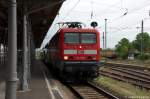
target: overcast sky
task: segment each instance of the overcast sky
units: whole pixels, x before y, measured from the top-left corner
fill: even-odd
[[[149,32],[150,34],[150,0],[66,0],[62,6],[59,12],[59,13],[55,19],[45,38],[41,47],[43,47],[51,38],[58,29],[59,28],[57,24],[55,24],[59,22],[74,21],[79,21],[85,23],[89,28],[90,23],[93,21],[97,21],[99,26],[96,28],[100,31],[101,37],[101,46],[102,44],[102,35],[105,29],[105,23],[104,19],[108,19],[107,26],[107,47],[110,48],[114,48],[120,39],[125,38],[123,37],[130,39],[128,40],[133,41],[138,33],[141,31],[141,21],[144,20],[144,32]]]

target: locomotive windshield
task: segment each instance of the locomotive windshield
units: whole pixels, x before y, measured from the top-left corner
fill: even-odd
[[[92,33],[82,33],[81,36],[81,43],[85,43],[92,44],[96,43],[96,34]]]
[[[65,33],[64,39],[65,43],[71,43],[80,44],[78,43],[83,44],[92,44],[96,43],[96,34],[94,33]]]
[[[65,33],[64,39],[65,37],[65,43],[79,43],[79,34],[77,33]]]

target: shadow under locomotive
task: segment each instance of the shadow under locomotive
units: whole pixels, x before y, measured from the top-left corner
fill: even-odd
[[[85,82],[91,80],[92,80],[98,76],[99,74],[98,75],[99,65],[98,67],[97,62],[91,62],[93,63],[89,62],[64,62],[63,70],[60,71],[58,68],[54,68],[57,66],[53,66],[53,65],[49,63],[47,64],[46,62],[46,65],[49,70],[53,75],[54,76],[60,79],[65,82]],[[94,63],[95,65],[92,64]]]

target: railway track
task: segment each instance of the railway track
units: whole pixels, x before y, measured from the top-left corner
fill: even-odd
[[[128,69],[127,67],[127,69],[122,67],[117,67],[119,68],[112,68],[112,70],[116,70],[122,72],[122,73],[126,73],[130,75],[132,75],[140,79],[147,80],[145,81],[150,81],[150,76],[149,72],[140,71],[132,69]]]
[[[149,90],[150,88],[150,73],[146,71],[135,68],[135,70],[132,66],[132,68],[121,66],[123,67],[119,66],[114,67],[116,66],[105,66],[105,69],[101,70],[100,69],[100,73],[99,71],[100,75],[108,76],[109,77],[119,80],[130,83],[134,85],[139,86],[143,88],[145,88]]]
[[[150,67],[147,67],[140,65],[128,64],[120,63],[109,62],[105,63],[106,66],[117,67],[123,67],[132,69],[141,70],[146,70],[150,71]]]
[[[77,84],[79,85],[75,84],[71,84],[67,85],[71,90],[72,91],[74,92],[76,96],[80,99],[120,99],[115,96],[106,91],[105,91],[99,87],[96,86],[90,83],[85,83],[83,84]]]

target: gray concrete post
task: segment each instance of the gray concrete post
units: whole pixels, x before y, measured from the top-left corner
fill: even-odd
[[[24,24],[23,37],[23,76],[21,84],[22,84],[21,88],[23,91],[27,91],[28,89],[28,84],[27,79],[28,81],[27,77],[28,79],[28,66],[27,53],[27,17],[28,16],[24,15]]]
[[[32,78],[31,77],[31,69],[30,71],[31,67],[31,35],[32,34],[31,30],[32,32],[31,28],[31,24],[32,23],[28,22],[28,79]]]
[[[31,38],[30,40],[30,34],[27,35],[29,35],[28,38],[29,36],[28,41],[28,50],[29,48],[28,53],[28,79],[32,78],[31,77],[31,70],[30,72],[31,64],[31,43],[30,45],[31,41],[30,42]],[[29,31],[29,33],[30,33],[30,32]]]
[[[17,6],[16,0],[8,0],[8,58],[7,71],[6,75],[7,73],[6,88],[6,92],[5,99],[16,99],[16,95],[17,83],[17,79],[18,81],[17,76],[17,11],[16,7],[17,9],[16,4]]]

